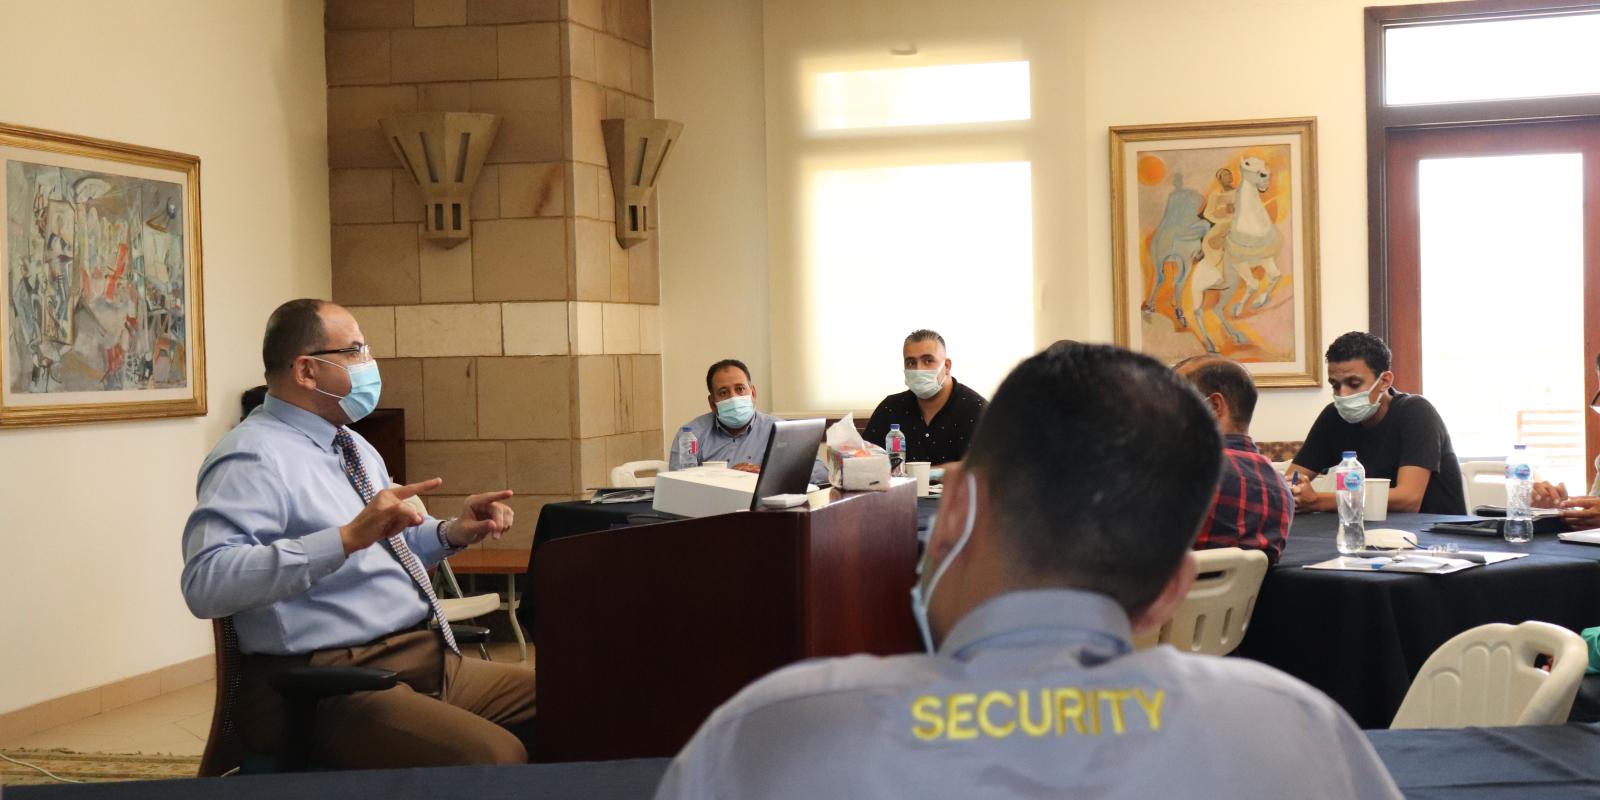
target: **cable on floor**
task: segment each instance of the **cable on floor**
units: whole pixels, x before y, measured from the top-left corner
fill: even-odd
[[[0,759],[17,765],[35,770],[54,780],[61,782],[79,784],[85,781],[64,778],[55,774],[44,768],[35,764],[13,758],[0,752]]]

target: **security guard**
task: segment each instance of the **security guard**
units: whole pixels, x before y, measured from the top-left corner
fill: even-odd
[[[1196,572],[1190,544],[1215,490],[1220,468],[1221,436],[1195,391],[1151,358],[1110,347],[1060,343],[1022,363],[1004,382],[980,424],[963,469],[947,472],[946,493],[911,605],[932,655],[842,658],[795,665],[760,680],[716,711],[671,765],[656,798],[968,797],[1400,797],[1399,792],[1363,735],[1338,705],[1296,680],[1254,662],[1181,654],[1168,646],[1134,652],[1132,635],[1164,623],[1186,595]]]

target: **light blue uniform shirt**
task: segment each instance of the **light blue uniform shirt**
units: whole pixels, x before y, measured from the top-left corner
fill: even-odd
[[[683,798],[1022,798],[1400,798],[1400,794],[1368,741],[1343,710],[1313,688],[1257,662],[1180,653],[1168,645],[1134,652],[1127,616],[1106,596],[1064,589],[1011,592],[986,602],[957,623],[935,655],[861,656],[807,662],[780,670],[751,685],[715,711],[668,769],[656,800]]]
[[[673,470],[700,465],[708,461],[726,461],[730,467],[743,463],[761,465],[777,419],[771,415],[755,411],[749,424],[742,430],[736,433],[728,431],[717,419],[715,413],[707,413],[693,419],[677,430],[680,434],[683,427],[688,427],[697,439],[699,450],[698,459],[693,463],[682,463],[677,453],[676,442],[678,433],[673,434],[668,466]],[[819,459],[813,466],[810,482],[818,484],[826,482],[828,478],[826,465]]]
[[[415,582],[381,542],[346,557],[338,530],[358,515],[365,505],[344,473],[334,438],[339,429],[313,413],[268,395],[265,402],[220,441],[199,469],[196,507],[185,524],[181,588],[190,610],[200,618],[233,617],[242,652],[283,655],[361,644],[419,623],[431,613]],[[437,537],[438,521],[430,517],[403,535],[425,566],[431,567],[450,554]],[[380,455],[364,438],[351,431],[368,475],[376,486],[389,486],[388,473]]]

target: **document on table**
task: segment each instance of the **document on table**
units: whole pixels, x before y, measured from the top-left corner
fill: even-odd
[[[1589,529],[1587,530],[1559,533],[1557,538],[1562,541],[1581,544],[1600,545],[1600,529]]]
[[[1306,565],[1306,569],[1367,572],[1398,572],[1428,574],[1447,574],[1482,565],[1526,557],[1526,553],[1462,551],[1462,555],[1481,557],[1483,562],[1461,558],[1453,558],[1446,554],[1426,554],[1410,552],[1393,556],[1362,557],[1352,556],[1340,556],[1317,564]]]

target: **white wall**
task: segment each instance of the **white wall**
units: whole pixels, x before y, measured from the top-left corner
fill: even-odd
[[[762,410],[773,411],[768,393],[770,357],[768,304],[765,117],[761,3],[748,0],[695,0],[694,2],[655,2],[653,42],[656,75],[671,75],[655,89],[656,115],[688,122],[659,181],[664,432],[669,441],[683,422],[707,411],[704,371],[713,362],[728,357],[741,359],[751,368]]]
[[[1034,70],[1036,119],[1059,152],[1035,151],[1036,329],[1039,346],[1063,337],[1100,341],[1112,339],[1107,127],[1147,123],[1302,116],[1318,117],[1323,347],[1341,332],[1367,326],[1363,9],[1371,0],[1229,0],[1205,5],[1169,0],[985,3],[986,18],[970,27],[987,35],[1009,28],[1023,41],[1053,45],[1036,56],[1049,68]],[[700,136],[717,145],[707,169],[681,169],[689,160],[678,161],[663,177],[662,280],[669,423],[700,402],[680,395],[699,377],[674,373],[710,361],[732,341],[763,371],[770,366],[770,348],[784,346],[769,335],[770,317],[756,296],[741,292],[761,280],[754,266],[711,257],[736,245],[747,255],[763,251],[765,224],[714,224],[726,218],[704,198],[751,198],[764,189],[762,173],[748,165],[759,148],[761,97],[749,94],[753,76],[778,70],[778,53],[751,46],[755,11],[727,0],[685,0],[657,4],[656,78],[659,113],[686,122],[684,146]],[[898,21],[925,26],[952,18],[927,11],[928,3],[875,0],[866,11],[823,2],[824,13],[774,13],[790,4],[767,0],[766,46],[786,48],[818,33],[836,34],[839,14],[854,14],[863,38],[888,32]],[[1299,439],[1328,397],[1323,389],[1264,391],[1253,430],[1259,440]],[[719,292],[718,274],[736,265],[740,284]],[[706,221],[686,231],[684,214]],[[704,317],[698,328],[683,327],[686,317]],[[739,93],[727,92],[728,80],[738,80]],[[966,25],[956,17],[946,34]],[[740,212],[747,219],[753,205],[741,203]],[[768,110],[781,99],[767,97]]]
[[[298,296],[328,296],[330,279],[322,4],[319,0],[152,0],[148,2],[0,0],[0,25],[7,33],[0,64],[0,121],[186,152],[200,157],[209,415],[198,418],[0,431],[0,562],[7,569],[0,588],[0,713],[209,654],[210,624],[191,618],[179,594],[181,529],[192,503],[196,467],[237,417],[239,391],[260,382],[260,339],[265,317],[278,302]]]

